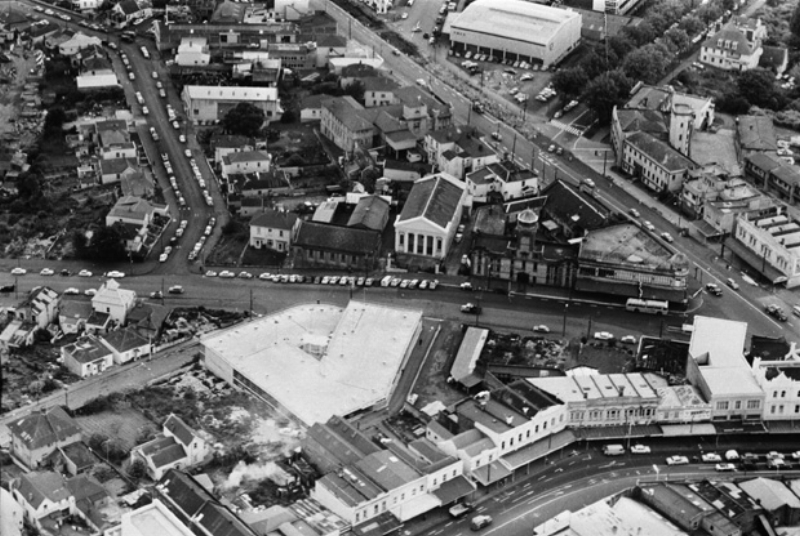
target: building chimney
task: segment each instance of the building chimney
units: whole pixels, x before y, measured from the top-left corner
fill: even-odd
[[[509,416],[511,415],[505,417],[505,423],[510,426],[512,425],[513,420],[513,416]]]

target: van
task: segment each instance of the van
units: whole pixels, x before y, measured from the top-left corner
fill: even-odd
[[[622,445],[618,444],[612,444],[610,445],[606,445],[603,450],[603,454],[607,456],[617,456],[625,454],[625,449]]]
[[[386,277],[382,278],[380,283],[381,287],[388,287],[392,279],[392,276],[384,276]]]

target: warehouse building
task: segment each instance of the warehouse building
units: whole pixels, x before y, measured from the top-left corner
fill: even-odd
[[[485,54],[505,61],[512,60],[539,64],[546,68],[557,63],[578,46],[581,36],[582,15],[571,10],[546,6],[521,0],[475,0],[450,25],[451,52],[458,54],[472,53]]]

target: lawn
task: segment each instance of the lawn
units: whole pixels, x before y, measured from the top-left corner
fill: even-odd
[[[158,425],[150,421],[138,410],[128,407],[117,407],[112,411],[106,411],[92,415],[76,416],[75,419],[88,437],[98,434],[117,439],[125,450],[129,450],[137,445],[137,439],[148,430],[158,430]]]
[[[248,247],[247,248],[242,259],[242,266],[273,267],[281,267],[286,259],[287,254],[265,248],[259,249]]]

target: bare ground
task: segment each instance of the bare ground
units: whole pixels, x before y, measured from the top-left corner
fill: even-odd
[[[148,428],[157,429],[157,425],[149,420],[136,409],[120,407],[113,412],[109,411],[87,416],[78,416],[74,418],[89,437],[95,433],[118,439],[121,445],[125,450],[129,450],[137,445],[136,439],[142,431]]]

